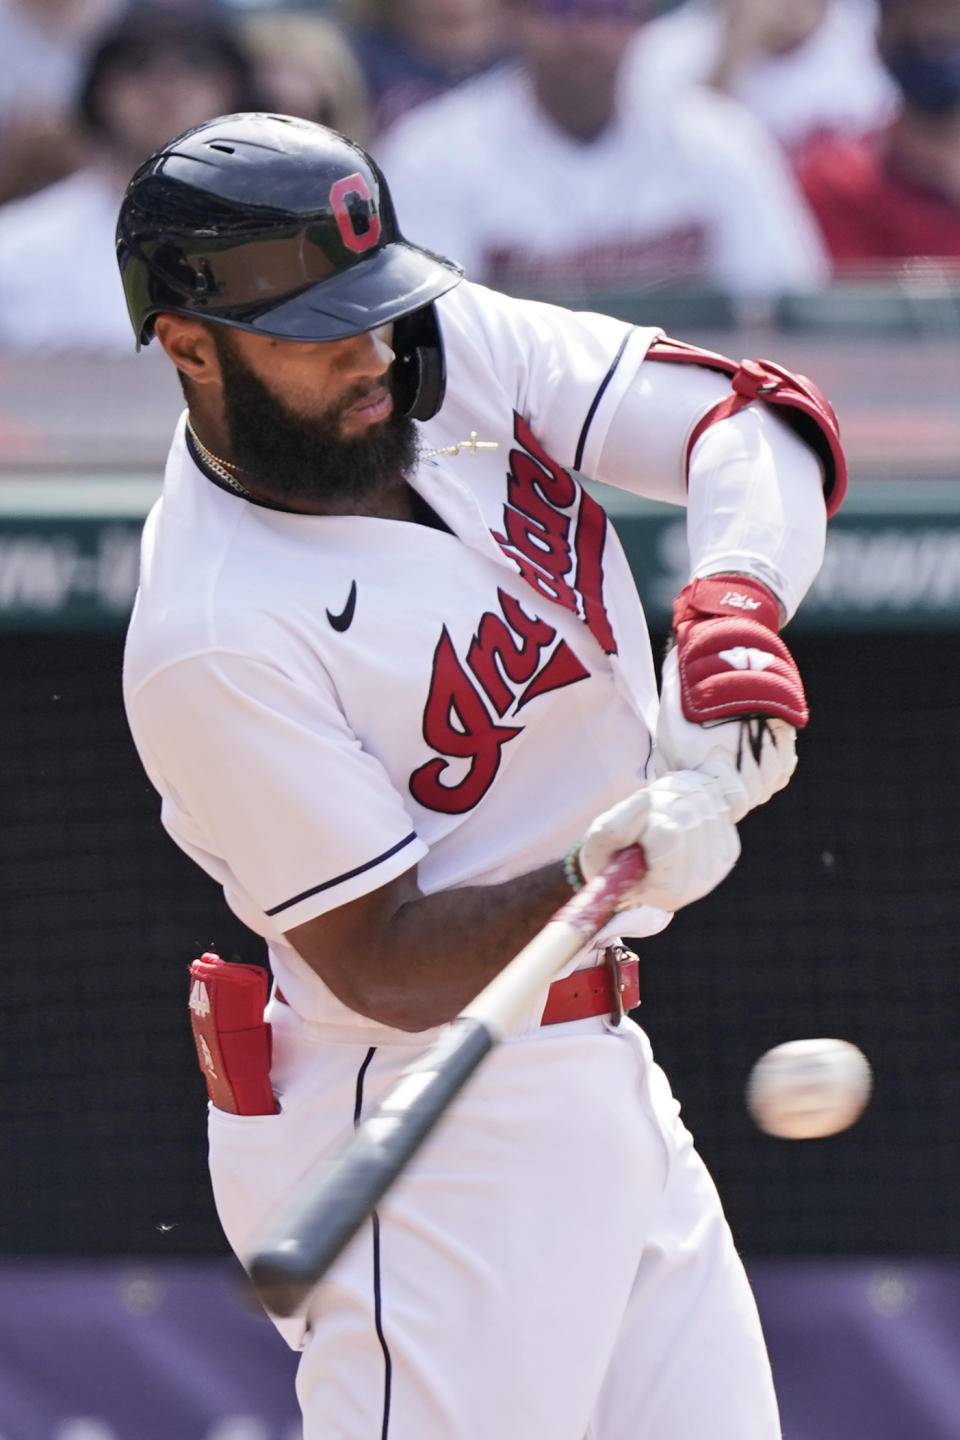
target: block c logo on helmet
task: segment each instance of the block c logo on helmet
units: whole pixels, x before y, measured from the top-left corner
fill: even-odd
[[[364,252],[377,244],[381,234],[381,223],[371,191],[363,175],[359,171],[337,180],[331,187],[329,196],[331,208],[344,244],[351,250],[358,253]],[[356,230],[355,213],[359,207],[346,205],[347,196],[359,196],[366,208],[367,229],[360,231]]]

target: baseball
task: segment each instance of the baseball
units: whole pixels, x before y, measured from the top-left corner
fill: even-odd
[[[760,1129],[771,1135],[786,1139],[812,1139],[836,1134],[852,1125],[864,1111],[872,1089],[872,1070],[863,1052],[851,1042],[832,1038],[817,1038],[790,1041],[773,1047],[757,1060],[750,1073],[745,1094],[748,1111]]]

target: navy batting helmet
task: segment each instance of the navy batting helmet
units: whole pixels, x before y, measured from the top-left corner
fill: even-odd
[[[326,127],[294,117],[243,112],[209,121],[174,139],[140,166],[127,186],[117,225],[117,256],[138,347],[152,339],[154,317],[161,312],[185,314],[275,338],[306,341],[338,340],[393,322],[401,403],[414,418],[427,419],[438,410],[443,394],[443,351],[433,302],[460,281],[462,268],[406,241],[400,232],[386,182],[376,163],[358,145]]]

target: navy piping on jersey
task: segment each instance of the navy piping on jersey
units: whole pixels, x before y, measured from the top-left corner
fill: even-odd
[[[614,358],[589,407],[578,441],[572,469],[579,470],[581,465],[589,429],[600,402],[619,364],[632,333],[628,331],[624,337]]]
[[[266,915],[272,917],[305,899],[346,881],[376,866],[398,852],[417,838],[416,832],[410,832],[406,837],[389,849],[365,863],[306,890],[265,911]]]
[[[384,1383],[383,1406],[380,1440],[388,1440],[392,1379],[392,1359],[384,1334],[382,1322],[381,1270],[380,1255],[380,1224],[377,1212],[372,1213],[374,1313],[374,1320],[376,1332],[384,1360]],[[376,1052],[376,1047],[370,1047],[357,1075],[354,1112],[354,1126],[359,1125],[363,1104],[363,1086],[367,1070]]]

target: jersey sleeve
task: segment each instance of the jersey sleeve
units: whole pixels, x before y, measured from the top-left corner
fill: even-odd
[[[238,886],[273,925],[283,932],[375,889],[413,867],[428,851],[383,767],[352,732],[330,688],[304,687],[272,665],[237,654],[217,652],[184,659],[155,673],[126,701],[131,728],[146,771],[164,799],[164,821],[173,838],[193,853],[204,851],[227,867]]]
[[[463,283],[438,302],[444,325],[451,375],[459,365],[469,374],[479,372],[479,359],[506,391],[509,403],[527,422],[547,450],[562,465],[591,474],[602,449],[608,427],[625,393],[635,380],[650,344],[663,332],[653,327],[637,327],[608,315],[567,309],[544,302],[514,298],[475,284]]]
[[[687,506],[687,536],[692,576],[741,570],[762,580],[779,597],[788,616],[793,614],[822,565],[826,522],[823,469],[816,453],[769,404],[750,404],[699,431],[702,421],[724,401],[735,396],[728,374],[699,365],[662,363],[653,353],[612,419],[595,475],[607,484],[657,500]]]

